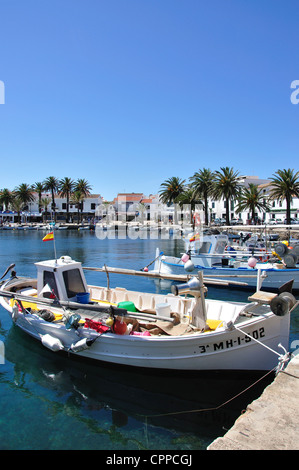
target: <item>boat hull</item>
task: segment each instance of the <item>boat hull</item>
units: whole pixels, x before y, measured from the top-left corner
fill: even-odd
[[[248,268],[240,267],[236,268],[232,267],[205,267],[195,264],[193,272],[185,272],[184,265],[178,258],[176,263],[174,258],[160,260],[157,270],[160,274],[170,274],[177,275],[196,274],[198,270],[203,272],[203,276],[219,278],[223,281],[230,281],[234,280],[240,283],[246,283],[247,285],[234,285],[234,288],[246,288],[255,289],[257,285],[257,279],[258,269],[261,269],[266,275],[262,283],[263,290],[276,291],[285,283],[293,279],[293,290],[297,292],[299,291],[299,269],[287,269],[267,268],[263,262],[256,265],[256,268]]]
[[[119,335],[109,332],[100,335],[96,332],[89,329],[80,328],[79,333],[73,329],[67,330],[65,326],[43,321],[35,315],[29,314],[21,314],[15,324],[26,333],[39,340],[46,334],[59,339],[64,347],[64,351],[89,359],[113,364],[144,368],[188,371],[192,370],[197,371],[235,371],[239,370],[256,371],[270,370],[276,367],[278,363],[278,355],[283,352],[277,347],[279,343],[288,350],[290,314],[280,317],[273,314],[266,314],[267,318],[259,317],[254,321],[242,323],[241,331],[236,329],[229,331],[225,328],[218,332],[169,337],[154,336],[146,337],[127,335]],[[95,339],[91,347],[81,352],[73,353],[70,348],[82,338]],[[278,354],[274,353],[267,348],[273,349]]]
[[[206,290],[199,280],[186,283],[179,292],[165,295],[134,291],[119,287],[114,288],[88,285],[84,276],[81,264],[64,255],[58,260],[48,260],[36,263],[38,278],[16,277],[15,273],[0,286],[0,304],[9,312],[15,325],[53,351],[59,351],[102,362],[141,368],[183,371],[234,371],[238,370],[255,371],[271,370],[277,366],[282,353],[279,344],[287,351],[289,346],[290,312],[297,300],[291,295],[286,299],[281,295],[258,292],[249,298],[249,303],[209,299],[205,297]],[[13,267],[13,263],[6,271],[5,276]]]

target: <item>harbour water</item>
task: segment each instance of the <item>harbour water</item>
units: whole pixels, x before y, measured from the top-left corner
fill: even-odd
[[[224,434],[250,402],[259,396],[274,377],[269,376],[253,385],[259,377],[246,375],[203,374],[193,373],[189,376],[174,373],[166,374],[89,364],[50,352],[15,327],[6,311],[0,307],[0,341],[4,343],[5,363],[0,365],[0,449],[19,450],[81,450],[133,450],[186,451],[203,450],[216,438]],[[68,255],[90,267],[101,267],[105,265],[140,270],[154,259],[157,246],[167,254],[179,255],[183,249],[183,240],[117,239],[98,239],[93,231],[55,231],[57,256]],[[36,275],[33,262],[54,257],[53,242],[42,242],[44,233],[40,231],[15,231],[0,231],[0,275],[12,263],[16,264],[17,275]],[[110,285],[148,292],[169,292],[169,285],[143,278],[110,274]],[[235,300],[247,300],[248,292],[208,287],[208,297]],[[106,285],[107,279],[104,273],[85,271],[88,283]],[[298,338],[299,328],[299,309],[292,313],[290,344]]]

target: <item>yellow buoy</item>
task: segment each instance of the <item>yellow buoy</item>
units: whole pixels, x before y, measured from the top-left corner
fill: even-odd
[[[110,316],[106,321],[106,325],[109,327],[112,327],[114,322],[114,319]]]

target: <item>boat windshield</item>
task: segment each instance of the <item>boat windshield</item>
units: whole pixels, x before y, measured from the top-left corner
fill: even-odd
[[[43,292],[43,297],[47,298],[51,298],[52,294],[52,291],[54,291],[55,296],[59,299],[57,286],[55,278],[54,273],[50,271],[44,271],[43,274],[43,284],[44,288],[47,284],[50,288],[50,291],[47,291]]]
[[[215,253],[220,254],[224,253],[226,245],[226,241],[221,240],[223,241],[218,241],[215,248]]]
[[[204,241],[206,242],[201,242],[197,244],[195,244],[194,249],[194,253],[197,254],[205,254],[209,253],[212,245],[211,242],[208,242]]]
[[[226,240],[218,240],[215,245],[209,241],[206,241],[195,243],[193,250],[193,253],[197,255],[208,254],[210,255],[215,254],[221,254],[224,252],[226,244]]]
[[[80,271],[79,269],[72,269],[63,272],[63,276],[65,284],[67,295],[69,298],[73,297],[77,294],[85,291],[84,283],[83,282]]]

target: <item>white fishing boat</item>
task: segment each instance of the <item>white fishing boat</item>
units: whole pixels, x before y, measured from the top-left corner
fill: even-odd
[[[262,270],[264,279],[263,284],[263,289],[269,291],[276,291],[286,282],[290,279],[294,279],[293,290],[299,292],[299,244],[289,247],[284,243],[276,243],[272,249],[244,245],[244,246],[229,245],[227,236],[216,232],[205,232],[199,236],[193,235],[185,238],[185,251],[180,257],[168,256],[163,254],[159,255],[159,249],[157,248],[153,272],[157,273],[178,275],[186,273],[196,275],[198,271],[202,272],[205,278],[212,277],[227,281],[234,279],[238,280],[240,288],[256,289],[258,272]]]
[[[87,284],[81,263],[65,256],[61,258],[34,263],[37,269],[37,278],[17,277],[13,264],[4,273],[3,278],[11,271],[10,278],[2,281],[0,292],[1,305],[8,311],[16,325],[51,350],[103,362],[135,367],[172,370],[194,370],[198,371],[233,370],[260,371],[272,369],[288,360],[290,313],[297,304],[294,296],[289,292],[271,294],[259,291],[250,298],[248,303],[219,301],[206,298],[206,289],[200,276],[173,288],[173,293],[163,295],[131,291],[121,288],[99,287]],[[141,276],[148,273],[135,272]],[[105,270],[95,268],[83,269]]]

